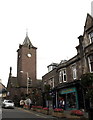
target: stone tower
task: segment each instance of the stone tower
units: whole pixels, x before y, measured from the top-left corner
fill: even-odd
[[[29,38],[27,33],[26,32],[26,36],[24,40],[22,45],[19,45],[19,49],[17,51],[17,78],[19,85],[20,88],[26,88],[28,84],[28,88],[30,86],[32,86],[36,84],[36,50],[37,48],[33,46]]]

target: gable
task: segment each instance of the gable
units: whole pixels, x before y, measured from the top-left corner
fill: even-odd
[[[85,25],[85,30],[87,30],[93,26],[93,17],[91,15],[87,14]]]

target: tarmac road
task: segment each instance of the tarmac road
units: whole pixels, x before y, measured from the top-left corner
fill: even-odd
[[[49,115],[46,115],[32,111],[25,110],[20,108],[16,108],[15,106],[15,109],[2,109],[2,117],[3,119],[1,120],[56,120],[58,119]]]

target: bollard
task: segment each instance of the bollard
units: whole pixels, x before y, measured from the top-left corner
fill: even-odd
[[[93,107],[89,109],[88,114],[89,120],[93,120]]]

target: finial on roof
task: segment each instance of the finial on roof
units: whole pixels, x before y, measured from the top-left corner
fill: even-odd
[[[33,46],[28,36],[28,29],[26,29],[26,36],[24,40],[23,45],[30,48],[30,47],[34,47]]]
[[[28,29],[26,27],[26,36],[28,36]]]

